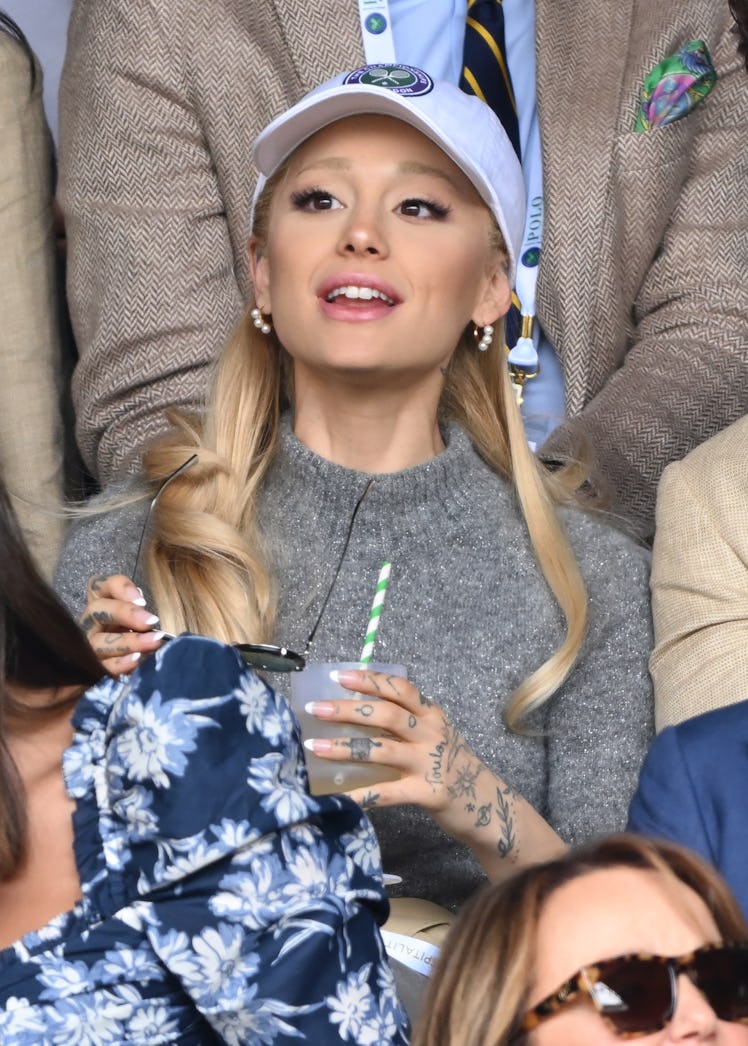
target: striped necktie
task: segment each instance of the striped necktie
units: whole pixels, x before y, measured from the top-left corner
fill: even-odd
[[[460,83],[461,90],[476,95],[493,108],[500,120],[520,160],[521,154],[517,106],[506,58],[504,15],[501,0],[468,0],[463,59],[463,71]],[[510,308],[504,319],[504,338],[508,348],[514,347],[519,337],[522,320],[519,299],[513,294]]]
[[[465,92],[476,95],[489,105],[498,116],[519,158],[521,159],[516,101],[506,60],[504,17],[501,0],[469,0],[464,45],[463,70],[460,86]]]

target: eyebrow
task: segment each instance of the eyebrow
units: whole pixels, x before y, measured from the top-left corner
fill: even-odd
[[[459,188],[447,172],[437,167],[417,161],[404,161],[398,164],[397,170],[398,174],[411,174],[431,176],[437,177],[445,181],[454,189]],[[314,160],[300,169],[296,175],[301,175],[313,170],[324,170],[343,171],[350,170],[352,164],[349,158],[333,156]]]

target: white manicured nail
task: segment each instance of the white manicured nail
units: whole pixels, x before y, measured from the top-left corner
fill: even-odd
[[[149,626],[152,626],[159,623],[159,616],[151,614],[147,619],[146,618],[144,623]]]
[[[146,607],[146,599],[142,596],[132,600],[133,605],[140,607]]]
[[[142,652],[135,652],[130,655],[130,659],[132,662],[136,662],[140,660],[142,656]]]
[[[340,674],[341,674],[339,670],[331,670],[329,673],[329,678],[334,682],[338,683],[340,680]]]

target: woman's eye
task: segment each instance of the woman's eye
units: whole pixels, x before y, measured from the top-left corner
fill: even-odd
[[[320,189],[312,189],[292,193],[291,199],[294,206],[298,209],[308,211],[324,211],[337,209],[341,207],[340,202],[330,193]]]
[[[444,218],[449,214],[450,208],[444,206],[432,200],[415,198],[404,200],[399,206],[400,213],[408,217],[419,218]]]

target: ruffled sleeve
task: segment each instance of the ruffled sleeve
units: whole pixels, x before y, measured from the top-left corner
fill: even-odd
[[[93,770],[105,867],[89,868],[89,896],[100,906],[125,901],[130,924],[138,929],[223,1042],[302,1042],[399,1043],[406,1041],[406,1020],[398,1002],[377,928],[387,915],[378,849],[371,825],[356,805],[343,796],[310,798],[296,722],[287,704],[244,665],[235,650],[208,639],[184,636],[167,644],[124,683],[110,708],[105,726],[96,728],[95,700],[79,710],[79,727],[103,748]]]

